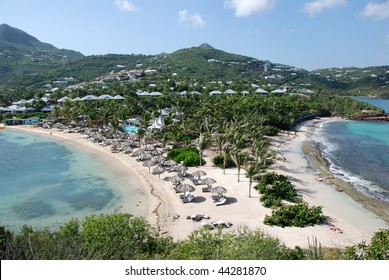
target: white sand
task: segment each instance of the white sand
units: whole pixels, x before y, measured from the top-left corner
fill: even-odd
[[[98,150],[102,156],[122,165],[132,176],[136,175],[142,184],[142,188],[149,193],[147,211],[142,215],[153,225],[159,227],[162,235],[168,235],[177,240],[185,239],[193,230],[201,228],[201,223],[186,219],[186,216],[197,214],[208,214],[211,218],[207,222],[222,220],[226,222],[230,222],[234,225],[225,231],[237,229],[241,226],[245,226],[251,229],[259,229],[273,237],[280,239],[287,246],[292,247],[296,246],[308,247],[308,240],[316,237],[322,246],[335,247],[342,247],[354,245],[364,240],[368,241],[380,228],[388,228],[387,224],[380,218],[366,210],[360,205],[343,193],[335,191],[334,187],[322,182],[317,181],[317,177],[308,166],[308,162],[301,149],[303,143],[306,139],[307,128],[302,126],[295,137],[285,136],[278,137],[278,149],[284,153],[287,160],[283,161],[281,157],[271,169],[279,173],[289,176],[307,203],[311,205],[322,206],[324,214],[330,217],[332,224],[343,230],[343,234],[337,233],[329,229],[329,225],[324,225],[302,228],[284,228],[267,226],[263,224],[264,217],[271,214],[271,210],[262,206],[259,201],[259,193],[253,189],[251,198],[249,198],[249,183],[242,170],[240,179],[241,183],[237,181],[237,169],[227,169],[224,175],[223,170],[213,167],[211,161],[211,151],[205,151],[206,165],[198,168],[192,167],[186,172],[189,174],[201,169],[207,173],[206,177],[214,178],[217,182],[214,186],[221,186],[227,189],[227,193],[230,203],[222,206],[215,206],[211,197],[215,194],[202,192],[202,186],[197,186],[193,194],[196,198],[192,203],[183,204],[173,189],[171,182],[163,179],[176,174],[166,172],[161,175],[161,179],[156,175],[149,174],[148,168],[143,166],[130,156],[119,153],[111,154],[108,149],[83,139],[82,135],[61,133],[54,130],[52,136],[92,152]],[[50,130],[39,129],[17,128],[47,135]],[[194,184],[186,178],[185,183]]]

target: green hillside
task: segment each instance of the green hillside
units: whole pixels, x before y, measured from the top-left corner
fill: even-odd
[[[37,84],[41,84],[45,80],[45,76],[48,71],[73,62],[83,57],[81,53],[70,50],[59,49],[49,44],[40,42],[39,40],[23,31],[5,24],[0,24],[0,83],[3,88],[10,87],[26,87]]]
[[[18,29],[2,24],[0,28],[0,90],[33,90],[42,89],[43,85],[52,83],[65,77],[72,77],[73,83],[92,82],[101,76],[120,71],[118,68],[147,70],[152,69],[157,71],[157,75],[150,80],[154,81],[165,82],[174,77],[176,82],[192,83],[197,82],[204,83],[221,81],[225,83],[231,82],[249,85],[253,83],[270,88],[276,88],[282,86],[287,86],[297,91],[311,90],[317,92],[325,91],[336,94],[349,95],[371,95],[389,98],[389,66],[382,66],[363,68],[333,68],[311,71],[281,64],[275,64],[268,61],[230,53],[216,49],[206,43],[196,47],[181,49],[169,54],[149,55],[140,55],[112,54],[93,56],[84,56],[80,53],[75,51],[59,49],[49,44],[41,42],[34,37]]]

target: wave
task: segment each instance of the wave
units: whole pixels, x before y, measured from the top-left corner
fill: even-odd
[[[318,143],[321,153],[322,157],[328,162],[330,171],[333,175],[335,177],[351,184],[352,187],[359,192],[367,196],[389,203],[389,192],[373,182],[354,173],[349,170],[344,164],[344,160],[339,156],[337,152],[344,147],[337,143],[332,142],[326,137],[326,133],[330,132],[324,128],[327,126],[321,126],[316,132],[314,141]]]

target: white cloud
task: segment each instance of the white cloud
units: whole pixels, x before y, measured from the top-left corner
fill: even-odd
[[[202,15],[196,14],[198,13],[188,14],[190,13],[186,10],[182,10],[178,12],[179,18],[179,25],[183,27],[198,28],[202,28],[205,26],[205,22],[201,16]]]
[[[376,20],[380,20],[382,19],[389,18],[389,1],[388,1],[381,3],[377,3],[369,2],[365,7],[361,13],[362,16],[372,18]]]
[[[347,0],[316,0],[304,4],[304,12],[308,13],[312,18],[315,14],[316,14],[321,12],[326,9],[329,9],[334,8],[339,6],[343,6],[347,5]]]
[[[138,9],[134,4],[127,0],[115,0],[115,4],[119,9],[119,10],[127,12],[133,12],[138,11]]]
[[[226,0],[225,3],[225,7],[235,9],[235,15],[238,17],[244,17],[248,16],[253,13],[257,13],[266,11],[271,9],[275,6],[276,0]]]

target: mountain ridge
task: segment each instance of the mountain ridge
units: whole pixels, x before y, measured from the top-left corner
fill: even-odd
[[[160,75],[166,78],[174,74],[183,79],[206,81],[216,80],[233,81],[240,81],[244,80],[281,85],[289,84],[308,85],[312,88],[336,91],[343,91],[347,90],[354,94],[365,90],[370,94],[376,90],[389,96],[389,66],[379,66],[363,68],[348,67],[342,68],[329,68],[311,71],[296,67],[226,52],[215,48],[207,43],[203,43],[199,46],[180,49],[168,54],[150,55],[140,55],[113,54],[85,56],[78,52],[71,50],[59,49],[50,44],[41,42],[36,38],[19,29],[10,26],[6,24],[0,24],[0,80],[2,88],[25,87],[38,87],[53,80],[57,77],[76,76],[79,81],[90,81],[115,69],[117,65],[124,65],[128,68],[135,68],[139,65],[146,69],[156,69]]]

